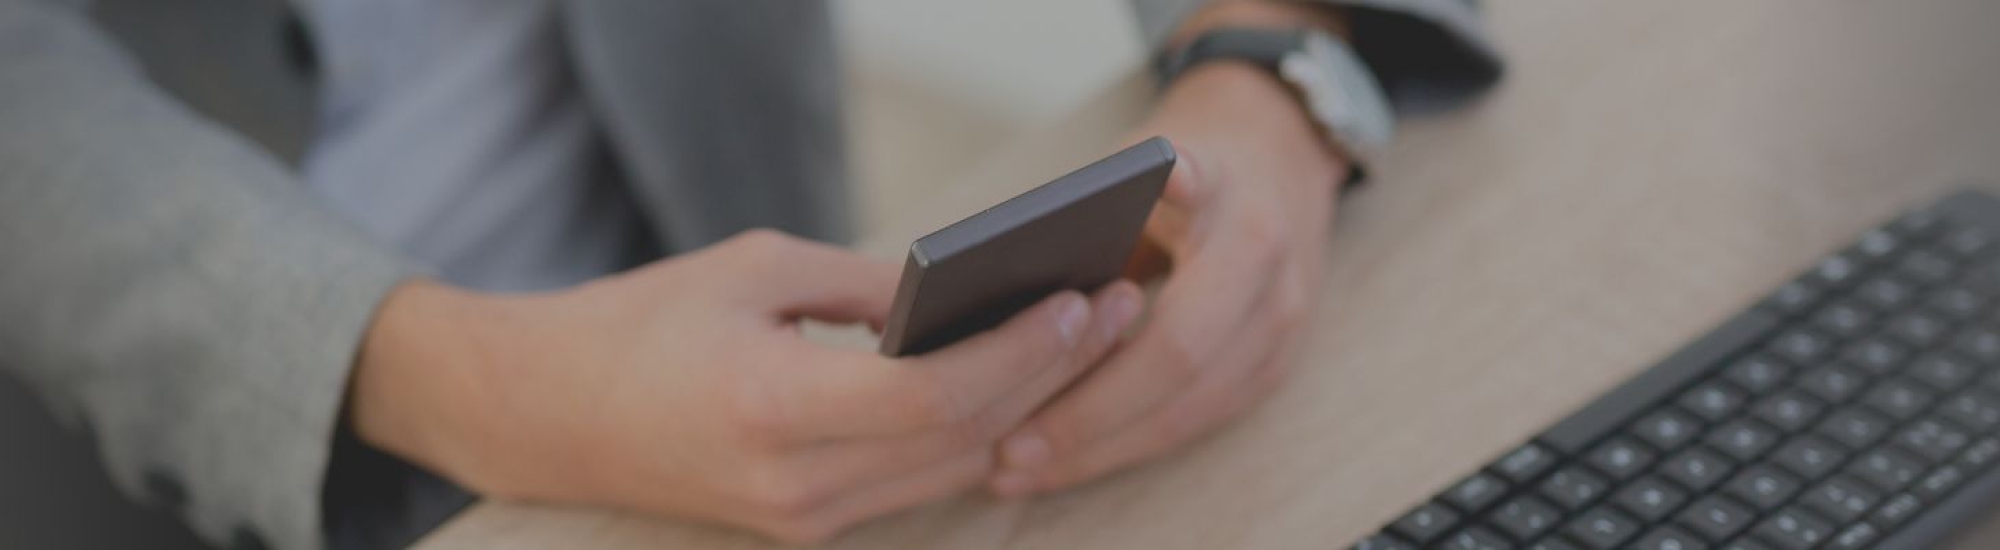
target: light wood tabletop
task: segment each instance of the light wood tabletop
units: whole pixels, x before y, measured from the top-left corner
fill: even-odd
[[[1316,336],[1294,378],[1265,405],[1228,429],[1172,457],[1078,489],[1026,503],[1001,504],[974,495],[870,522],[827,545],[833,548],[1334,548],[1357,539],[1699,335],[1857,233],[1965,182],[2000,179],[2000,3],[1988,0],[1619,2],[1554,0],[1489,4],[1492,28],[1511,65],[1504,84],[1471,108],[1409,122],[1369,184],[1345,196],[1336,223]],[[914,237],[1104,154],[1144,108],[1145,89],[1135,82],[1103,93],[1060,124],[1001,151],[869,239],[866,250],[892,258]],[[681,522],[598,510],[481,502],[425,539],[421,548],[762,548],[775,545],[748,534]],[[1986,520],[1961,547],[2000,548],[2000,520]]]

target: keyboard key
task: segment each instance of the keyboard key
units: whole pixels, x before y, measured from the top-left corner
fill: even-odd
[[[1551,538],[1536,542],[1534,545],[1529,546],[1527,550],[1583,550],[1578,547],[1561,539]]]
[[[1704,540],[1682,529],[1672,526],[1660,526],[1644,535],[1631,547],[1635,550],[1704,550],[1710,548]]]
[[[1798,313],[1816,303],[1822,292],[1808,283],[1799,281],[1793,281],[1785,284],[1776,289],[1764,302],[1766,306],[1782,315],[1790,315]]]
[[[1624,437],[1616,437],[1600,445],[1586,457],[1590,465],[1607,474],[1615,480],[1625,480],[1637,475],[1653,464],[1656,458],[1654,451],[1635,440]]]
[[[1947,354],[1931,354],[1919,360],[1910,367],[1909,373],[1911,377],[1941,392],[1948,392],[1958,389],[1973,380],[1979,374],[1974,367],[1959,359]]]
[[[1923,470],[1923,464],[1916,458],[1897,450],[1886,448],[1877,448],[1866,451],[1849,464],[1847,471],[1864,480],[1876,488],[1891,491],[1901,490],[1916,480]]]
[[[1957,423],[1978,432],[1987,432],[2000,425],[2000,400],[1983,391],[1971,390],[1962,392],[1946,400],[1938,409],[1939,413]]]
[[[1903,243],[1886,229],[1875,229],[1866,233],[1858,239],[1854,247],[1859,257],[1866,261],[1872,262],[1882,260],[1896,252],[1900,249]]]
[[[1882,535],[1882,531],[1873,525],[1865,522],[1853,524],[1839,531],[1829,539],[1825,548],[1829,550],[1857,550],[1871,547]]]
[[[1804,435],[1790,440],[1776,450],[1772,456],[1774,461],[1791,472],[1809,480],[1819,478],[1831,473],[1848,455],[1845,450],[1821,437],[1814,435]]]
[[[1704,491],[1717,484],[1731,473],[1735,463],[1704,447],[1695,447],[1680,452],[1663,466],[1662,473],[1682,486],[1698,491]]]
[[[1969,436],[1954,426],[1949,425],[1935,417],[1928,417],[1899,429],[1893,439],[1904,449],[1933,462],[1937,462],[1949,459],[1970,442]]]
[[[1886,376],[1900,369],[1910,353],[1909,348],[1892,340],[1882,337],[1870,337],[1851,344],[1842,350],[1842,357],[1845,362],[1872,376]]]
[[[1945,286],[1932,291],[1925,299],[1926,309],[1951,319],[1963,321],[1974,317],[1982,310],[1988,297],[2000,292],[2000,269],[1977,269],[1968,280],[1968,287],[1952,286]],[[1981,272],[1994,274],[1989,278],[1977,277]],[[1974,280],[1984,281],[1989,279],[1991,283],[1979,283]],[[1972,288],[1981,288],[1977,292]]]
[[[1512,482],[1518,484],[1530,482],[1554,466],[1557,461],[1555,455],[1546,448],[1538,444],[1530,442],[1508,453],[1492,465],[1493,470]]]
[[[1779,434],[1772,428],[1758,421],[1746,418],[1731,421],[1715,429],[1705,438],[1705,442],[1726,454],[1739,461],[1747,461],[1755,459],[1777,443]]]
[[[1853,282],[1862,269],[1861,264],[1843,254],[1836,254],[1823,259],[1806,275],[1819,286],[1828,288],[1837,287]]]
[[[1970,307],[1953,308],[1966,313],[1960,319],[1968,317],[1979,309],[1977,302],[2000,294],[2000,262],[1988,262],[1967,270],[1965,274],[1956,285],[1941,287],[1946,290],[1957,290],[1971,293],[1976,297]],[[1932,302],[1933,307],[1941,305]]]
[[[1725,377],[1737,385],[1753,394],[1767,393],[1780,386],[1792,368],[1772,358],[1760,355],[1736,361],[1725,370]]]
[[[1806,429],[1817,419],[1825,408],[1821,402],[1799,390],[1788,390],[1766,398],[1758,403],[1752,410],[1755,417],[1785,432],[1796,432]]]
[[[1976,228],[1966,227],[1949,231],[1941,241],[1945,249],[1961,258],[1969,258],[1974,257],[1988,250],[1992,242],[1992,236],[1984,231]]]
[[[1833,534],[1833,524],[1801,508],[1793,507],[1779,512],[1768,518],[1757,527],[1755,534],[1764,540],[1782,548],[1811,549]]]
[[[1922,503],[1911,493],[1902,493],[1885,500],[1871,515],[1871,521],[1886,529],[1892,529],[1906,522],[1917,514]]]
[[[1421,545],[1427,544],[1445,534],[1458,524],[1460,515],[1445,506],[1434,502],[1422,505],[1390,525],[1399,534]]]
[[[1860,334],[1874,322],[1873,312],[1857,303],[1835,302],[1817,311],[1812,317],[1814,326],[1836,338],[1850,338]]]
[[[1670,406],[1642,418],[1631,430],[1639,437],[1658,449],[1669,451],[1677,449],[1696,436],[1699,424],[1693,417],[1675,407]]]
[[[1936,284],[1945,282],[1951,279],[1956,267],[1954,262],[1945,256],[1925,250],[1915,250],[1901,257],[1893,268],[1897,275],[1920,284]]]
[[[1519,540],[1531,540],[1545,532],[1563,518],[1564,514],[1549,503],[1533,495],[1521,495],[1502,504],[1490,514],[1489,520],[1503,531]]]
[[[1679,404],[1685,409],[1709,422],[1716,422],[1729,417],[1742,407],[1745,400],[1744,392],[1730,385],[1717,381],[1710,381],[1691,390],[1681,398]]]
[[[1855,290],[1855,295],[1870,306],[1879,311],[1894,311],[1909,303],[1915,295],[1915,288],[1908,283],[1890,276],[1881,276],[1865,282]]]
[[[1888,229],[1906,240],[1920,240],[1942,229],[1944,223],[1942,217],[1930,208],[1920,208],[1905,214],[1889,224]]]
[[[1577,510],[1597,499],[1608,490],[1608,482],[1605,478],[1582,467],[1572,466],[1558,470],[1543,481],[1540,487],[1541,494],[1567,510]]]
[[[1377,534],[1362,540],[1351,548],[1351,550],[1419,550],[1417,546],[1389,534]]]
[[[1601,507],[1586,511],[1568,524],[1564,532],[1584,547],[1599,550],[1617,548],[1637,535],[1641,525],[1630,517],[1609,508]]]
[[[1750,538],[1745,537],[1734,540],[1722,546],[1719,550],[1772,550],[1771,547]]]
[[[1482,472],[1472,475],[1445,492],[1444,498],[1447,502],[1468,513],[1476,513],[1505,495],[1507,488],[1506,483],[1494,475]]]
[[[1472,526],[1446,537],[1437,547],[1444,550],[1513,550],[1513,545],[1496,533],[1483,527],[1477,526]]]
[[[1822,400],[1831,403],[1844,403],[1862,390],[1865,377],[1854,369],[1838,364],[1814,367],[1801,374],[1797,383],[1809,393]]]
[[[1907,420],[1921,414],[1933,404],[1934,393],[1905,379],[1893,379],[1881,383],[1869,392],[1862,400],[1879,412],[1898,420]]]
[[[1772,341],[1770,349],[1779,356],[1797,365],[1813,365],[1828,355],[1833,345],[1832,339],[1825,334],[1809,328],[1800,327],[1787,330]]]
[[[1709,495],[1698,500],[1686,508],[1676,518],[1680,524],[1710,540],[1725,540],[1747,527],[1754,517],[1753,513],[1746,507],[1720,495]]]
[[[1881,493],[1850,476],[1841,475],[1808,489],[1800,498],[1800,502],[1822,515],[1841,523],[1851,522],[1867,513],[1881,498]]]
[[[1969,480],[1966,471],[1955,464],[1945,464],[1932,471],[1917,481],[1911,491],[1924,501],[1935,502],[1942,499],[1954,490]]]
[[[1933,315],[1922,312],[1907,312],[1898,315],[1889,321],[1887,327],[1888,332],[1906,343],[1927,348],[1939,341],[1951,327],[1947,322]]]
[[[1844,445],[1850,449],[1861,449],[1866,447],[1887,434],[1891,427],[1889,420],[1879,415],[1859,409],[1850,408],[1836,411],[1821,422],[1816,432]]]
[[[1624,487],[1614,497],[1614,502],[1646,523],[1657,523],[1682,504],[1689,498],[1687,492],[1657,476],[1648,476]]]
[[[1952,349],[1969,358],[1980,363],[1990,365],[2000,360],[2000,332],[1990,327],[1976,326],[1959,333],[1953,340]]]
[[[1981,472],[1991,465],[1996,459],[2000,459],[2000,440],[1990,437],[1983,437],[1971,444],[1959,456],[1956,463],[1971,472]]]
[[[1757,464],[1744,468],[1724,486],[1724,491],[1759,511],[1767,511],[1775,509],[1781,505],[1801,488],[1801,481],[1796,477],[1783,471],[1764,464]]]

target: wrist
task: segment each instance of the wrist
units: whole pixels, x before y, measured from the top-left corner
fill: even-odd
[[[1203,127],[1223,127],[1261,134],[1266,138],[1296,145],[1286,148],[1291,159],[1311,163],[1327,173],[1330,181],[1343,182],[1348,170],[1348,161],[1306,109],[1296,90],[1268,70],[1246,61],[1216,60],[1191,68],[1165,90],[1158,108],[1162,111],[1196,119]]]
[[[358,440],[464,484],[475,485],[463,459],[468,453],[464,432],[451,427],[455,419],[471,408],[473,386],[467,384],[492,339],[481,334],[497,309],[494,299],[430,280],[414,279],[398,285],[384,298],[363,340],[349,383],[346,414]]]
[[[1166,42],[1171,49],[1183,46],[1204,32],[1223,27],[1295,28],[1308,27],[1328,32],[1344,39],[1350,38],[1345,14],[1337,8],[1298,1],[1264,0],[1211,0],[1208,4],[1185,19]]]

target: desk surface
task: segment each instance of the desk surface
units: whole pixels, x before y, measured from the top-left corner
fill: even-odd
[[[1348,196],[1337,220],[1317,336],[1294,380],[1258,412],[1180,455],[1082,488],[1026,504],[999,504],[974,497],[927,507],[867,524],[829,545],[838,548],[1324,548],[1357,538],[1721,321],[1828,249],[1908,205],[1926,201],[1962,181],[2000,179],[2000,37],[1990,33],[2000,2],[1969,0],[1893,2],[1609,2],[1567,0],[1492,4],[1491,22],[1512,63],[1503,87],[1471,109],[1412,123],[1379,167],[1379,181]],[[764,548],[769,543],[727,530],[613,512],[482,502],[422,542],[429,549],[581,547]],[[1135,118],[1143,91],[1128,86],[1107,92],[1056,128],[997,154],[967,179],[935,193],[933,211],[892,222],[867,248],[888,255],[909,238],[1087,161]],[[1965,547],[2000,547],[2000,521],[1990,521]]]

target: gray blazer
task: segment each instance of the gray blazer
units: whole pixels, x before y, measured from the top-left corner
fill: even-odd
[[[310,24],[279,0],[100,1],[0,0],[0,259],[0,367],[31,386],[58,418],[95,439],[114,483],[128,495],[173,509],[209,541],[308,549],[326,545],[330,464],[334,467],[345,384],[357,344],[384,292],[419,270],[313,202],[292,169],[310,131],[314,94]],[[696,248],[748,227],[766,226],[827,240],[845,239],[847,208],[833,47],[825,4],[792,0],[573,0],[558,9],[582,88],[657,242],[668,251]],[[1466,0],[1352,0],[1357,48],[1383,79],[1401,107],[1415,107],[1485,88],[1500,71]],[[1135,0],[1146,36],[1157,41],[1195,0]]]

